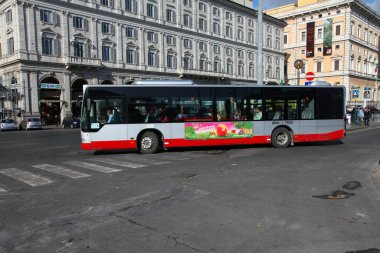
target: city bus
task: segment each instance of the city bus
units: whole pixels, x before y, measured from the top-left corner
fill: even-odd
[[[176,147],[220,146],[237,145],[270,144],[278,148],[284,148],[302,142],[316,142],[338,140],[344,138],[345,134],[344,110],[345,106],[345,87],[333,86],[294,86],[222,85],[197,85],[190,81],[183,80],[175,81],[138,81],[131,85],[84,85],[81,125],[82,150],[90,150],[133,149],[145,154],[150,154],[158,151]]]

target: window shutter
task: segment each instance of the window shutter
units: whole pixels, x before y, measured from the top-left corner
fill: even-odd
[[[158,16],[158,10],[157,6],[154,6],[154,18],[156,18],[157,20]]]
[[[175,47],[176,43],[176,37],[173,36],[173,44]]]
[[[158,68],[159,64],[159,54],[157,53],[155,53],[155,66],[157,66]]]
[[[84,29],[87,30],[89,29],[89,21],[87,19],[83,19]]]
[[[53,42],[53,48],[54,46],[53,50],[53,54],[57,56],[59,55],[59,54],[58,39],[54,39]]]
[[[111,5],[109,5],[112,9],[114,6],[114,0],[110,0],[109,3]]]
[[[111,24],[110,25],[110,33],[114,35],[115,33],[115,26]]]
[[[191,16],[189,16],[189,27],[192,28],[193,21]]]
[[[134,0],[132,1],[133,7],[133,11],[136,15],[137,13],[137,2]]]
[[[115,61],[117,57],[117,54],[116,47],[114,48],[112,48],[112,62],[116,62]]]
[[[73,16],[73,27],[76,28],[77,26],[77,20],[75,16]]]
[[[40,10],[40,21],[43,21],[43,10]]]
[[[58,14],[54,13],[52,13],[52,19],[53,17],[52,23],[53,25],[57,25],[58,23]]]
[[[135,62],[134,62],[137,66],[139,63],[139,54],[137,50],[135,50]]]
[[[173,23],[176,23],[176,12],[175,11],[171,12],[173,13],[172,16]]]
[[[136,38],[137,40],[138,36],[138,31],[135,27],[134,32],[134,38]]]
[[[173,56],[173,68],[177,68],[177,57],[175,56]]]

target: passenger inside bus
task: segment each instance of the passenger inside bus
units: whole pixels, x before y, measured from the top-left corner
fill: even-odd
[[[281,106],[275,106],[275,109],[272,120],[278,120],[283,119],[283,112]]]
[[[254,120],[261,120],[262,118],[262,113],[259,107],[255,107],[254,110]]]

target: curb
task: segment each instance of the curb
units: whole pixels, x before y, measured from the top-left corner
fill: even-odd
[[[348,129],[346,129],[346,132],[358,132],[363,131],[372,130],[380,128],[380,125],[373,125],[375,126],[363,127],[356,127]]]

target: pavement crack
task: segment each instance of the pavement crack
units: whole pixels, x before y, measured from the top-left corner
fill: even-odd
[[[177,196],[177,194],[168,196],[152,201],[147,201],[140,203],[132,205],[130,205],[126,207],[120,209],[116,211],[109,213],[110,216],[116,216],[118,213],[126,211],[130,209],[146,205],[154,204],[161,201],[173,198]]]
[[[145,225],[132,219],[128,218],[118,215],[113,215],[116,217],[125,220],[131,224],[137,226],[141,227],[160,234],[165,236],[168,240],[174,241],[175,245],[175,247],[178,245],[188,248],[194,251],[203,253],[207,253],[208,252],[200,249],[198,249],[190,245],[183,242],[179,241],[179,238],[175,237],[176,236],[169,235],[153,227]]]

